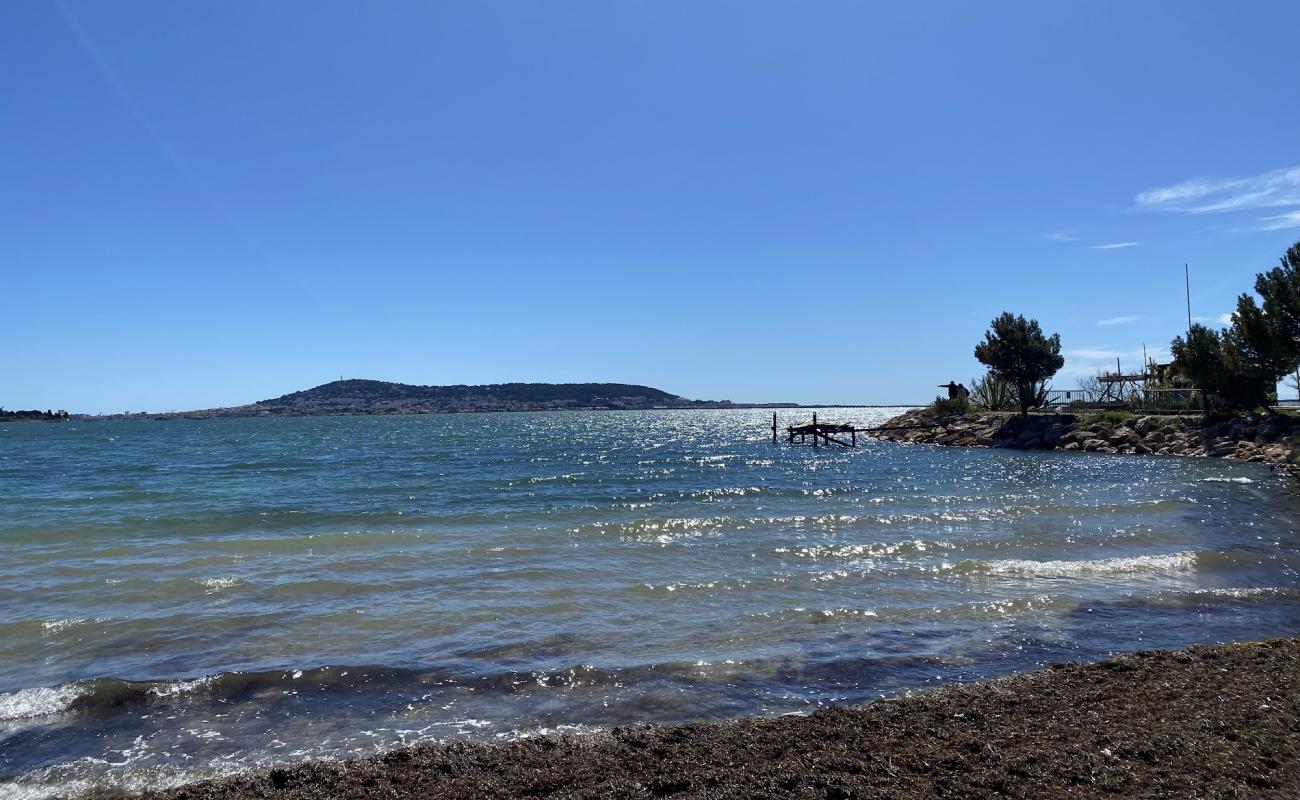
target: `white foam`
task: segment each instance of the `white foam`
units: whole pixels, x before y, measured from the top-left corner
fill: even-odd
[[[211,592],[215,592],[234,587],[242,582],[241,578],[230,576],[201,579],[194,579],[201,585]]]
[[[88,618],[64,618],[66,619],[46,620],[42,624],[43,635],[47,636],[56,634],[66,629],[74,626],[83,624],[90,621]]]
[[[1202,479],[1202,482],[1228,483],[1245,484],[1252,484],[1256,481],[1247,477],[1209,477]]]
[[[1187,570],[1195,567],[1196,553],[1189,551],[1175,553],[1094,560],[1066,561],[1040,561],[1017,559],[1003,560],[990,562],[985,569],[989,573],[1001,575],[1026,575],[1040,577],[1071,577],[1092,574],[1117,574],[1143,572],[1162,572]]]
[[[201,678],[185,681],[178,681],[151,687],[149,692],[157,697],[164,698],[177,696],[197,690],[209,684],[215,676],[206,676]]]
[[[1206,596],[1220,598],[1240,599],[1278,595],[1284,595],[1289,591],[1279,587],[1255,587],[1251,588],[1211,588],[1194,590],[1188,593],[1193,596]]]
[[[81,689],[71,684],[54,687],[36,687],[19,690],[15,692],[0,694],[0,720],[11,720],[28,719],[58,713],[66,710],[74,700],[84,693]]]

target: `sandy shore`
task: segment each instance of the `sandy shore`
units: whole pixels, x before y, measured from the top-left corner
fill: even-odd
[[[866,798],[1300,797],[1300,639],[1127,655],[1092,665],[1065,664],[989,682],[944,688],[901,699],[795,717],[674,726],[625,728],[598,735],[539,737],[506,744],[457,743],[413,748],[344,763],[310,763],[182,787],[149,796],[158,799],[313,798],[640,798],[663,797],[738,798],[761,797]]]

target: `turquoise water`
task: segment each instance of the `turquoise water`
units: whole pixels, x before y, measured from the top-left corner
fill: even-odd
[[[1224,461],[934,448],[875,442],[854,450],[773,446],[763,411],[667,411],[0,425],[0,796],[37,797],[159,785],[304,757],[335,758],[450,737],[500,739],[547,730],[590,730],[644,721],[677,721],[798,712],[1119,651],[1300,634],[1300,500],[1265,467]],[[897,410],[821,410],[823,420],[879,423]]]

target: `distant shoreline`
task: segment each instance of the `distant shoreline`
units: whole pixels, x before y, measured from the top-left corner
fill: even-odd
[[[70,417],[81,421],[142,419],[157,420],[265,417],[407,415],[466,413],[525,412],[557,410],[677,410],[712,409],[774,410],[809,408],[910,408],[913,404],[812,404],[788,402],[735,402],[728,400],[693,400],[654,387],[620,383],[514,383],[471,385],[417,385],[365,379],[340,379],[319,386],[243,405],[167,412],[126,412],[119,414],[77,414]]]
[[[428,416],[458,414],[512,413],[541,413],[567,411],[652,412],[691,410],[706,411],[743,410],[792,411],[818,409],[847,409],[920,408],[924,404],[914,403],[882,404],[820,404],[754,403],[702,404],[696,405],[613,408],[605,406],[582,406],[551,408],[496,408],[413,411],[335,411],[316,413],[269,413],[264,411],[236,412],[232,409],[219,409],[198,411],[119,414],[73,414],[68,419],[72,421],[100,422],[105,421],[147,421],[276,418],[397,416]]]

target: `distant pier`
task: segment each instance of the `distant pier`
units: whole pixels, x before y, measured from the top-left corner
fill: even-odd
[[[813,447],[837,445],[842,447],[853,448],[858,447],[858,433],[869,435],[883,431],[918,428],[927,426],[912,425],[871,427],[857,427],[850,423],[833,423],[819,422],[817,415],[814,411],[811,421],[785,426],[787,443],[792,445],[809,443],[809,436]],[[771,430],[773,444],[777,444],[779,428],[777,414],[773,412]]]

